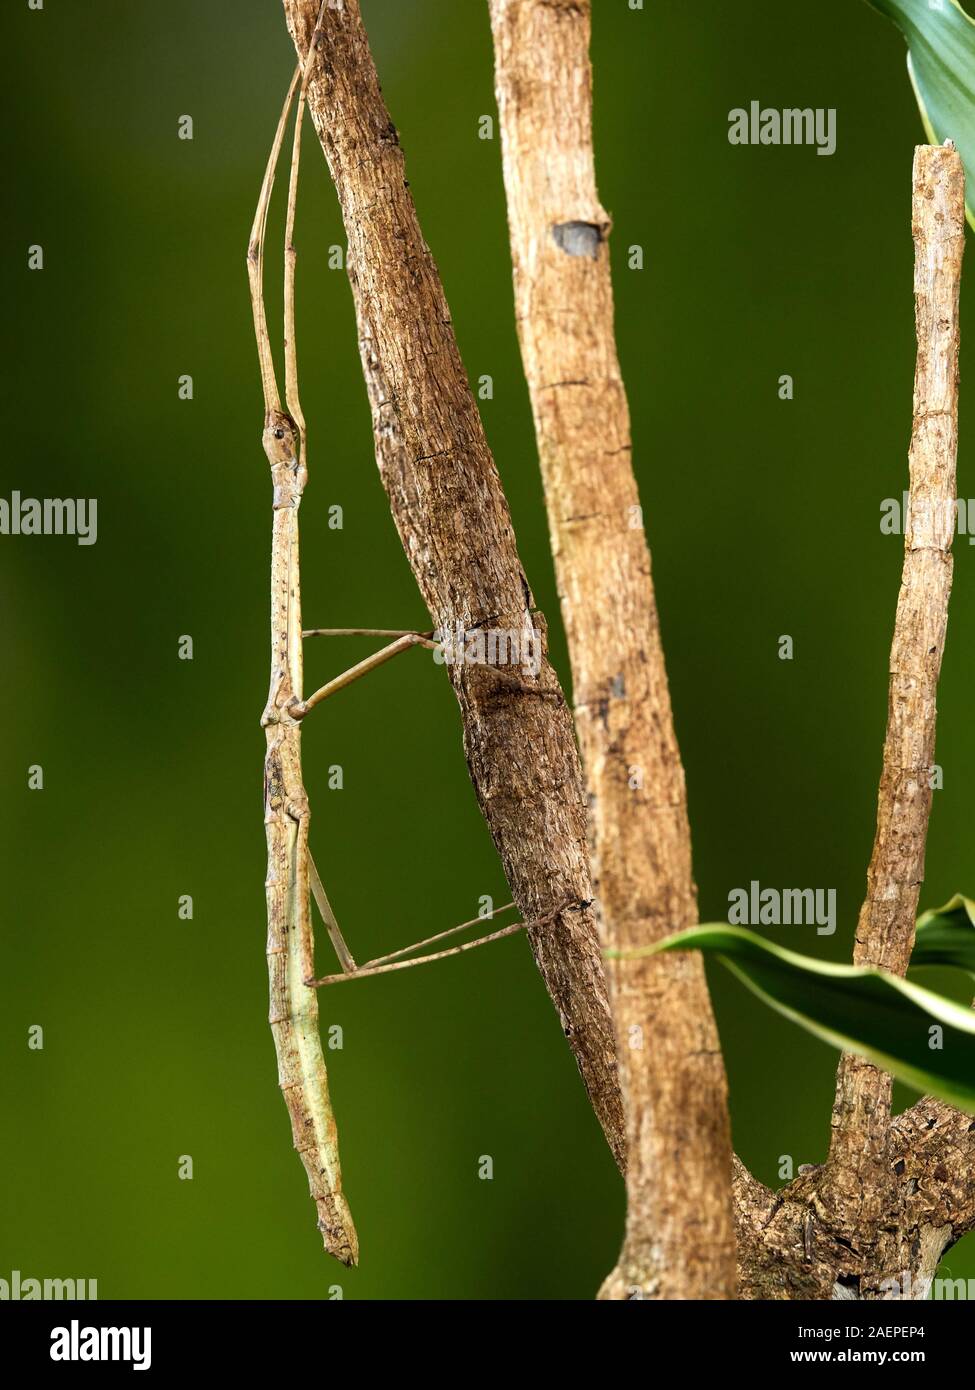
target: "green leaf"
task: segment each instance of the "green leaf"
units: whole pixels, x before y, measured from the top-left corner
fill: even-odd
[[[975,1113],[975,1013],[942,996],[881,970],[827,963],[787,950],[745,929],[724,924],[704,924],[673,935],[647,948],[607,954],[625,958],[648,956],[659,952],[697,949],[714,955],[764,1002],[811,1033],[839,1049],[866,1057],[911,1087],[935,1095],[968,1112]],[[933,1024],[943,1029],[943,1045],[939,1050],[928,1047]]]
[[[938,965],[959,967],[975,977],[975,901],[958,894],[942,907],[926,911],[918,918],[914,950],[911,957],[911,966],[927,966]]]
[[[867,0],[873,7],[891,19],[901,30],[908,44],[908,69],[928,141],[937,145],[952,138],[962,158],[968,187],[975,190],[975,23],[956,0],[902,0]],[[975,228],[975,216],[970,203],[966,207],[969,222]]]

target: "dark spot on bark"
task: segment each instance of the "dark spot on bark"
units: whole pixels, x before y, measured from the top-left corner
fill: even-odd
[[[563,251],[572,256],[596,259],[602,238],[602,231],[598,225],[580,221],[569,221],[561,224],[554,224],[551,229],[554,241]]]
[[[898,1160],[894,1165],[894,1172],[899,1175],[905,1171],[905,1164],[904,1160]]]
[[[613,698],[625,698],[625,680],[623,675],[620,674],[612,678],[610,685],[610,691]]]

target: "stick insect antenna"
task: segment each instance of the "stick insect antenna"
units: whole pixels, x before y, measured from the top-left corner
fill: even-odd
[[[298,429],[300,449],[300,463],[307,470],[306,445],[306,426],[299,396],[297,354],[295,331],[295,279],[297,252],[294,243],[294,230],[300,159],[302,129],[307,89],[311,71],[317,52],[317,44],[327,0],[322,1],[303,68],[299,69],[300,81],[293,139],[286,218],[284,266],[284,328],[285,396],[287,408]],[[289,104],[294,91],[294,82],[289,95]]]
[[[300,77],[300,69],[296,69],[288,90],[279,120],[264,176],[248,246],[247,261],[250,290],[266,414],[272,411],[280,411],[280,400],[275,375],[263,295],[264,244],[268,211],[278,161],[288,117]]]

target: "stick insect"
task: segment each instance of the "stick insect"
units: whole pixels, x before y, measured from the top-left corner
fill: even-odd
[[[271,1026],[277,1053],[279,1080],[291,1119],[294,1143],[307,1173],[325,1249],[349,1266],[358,1263],[358,1238],[343,1191],[337,1137],[319,1031],[317,996],[304,982],[311,952],[310,884],[317,885],[327,922],[333,921],[317,872],[312,868],[308,846],[309,806],[302,777],[299,717],[295,709],[302,699],[303,669],[298,534],[298,511],[307,477],[306,432],[299,397],[294,325],[295,256],[293,234],[302,120],[308,75],[314,50],[313,44],[303,71],[299,67],[290,84],[266,168],[248,248],[247,263],[265,407],[263,445],[272,475],[271,634],[270,690],[261,720],[267,743],[264,770],[264,812],[268,857],[266,884],[268,927],[267,950]],[[281,409],[263,298],[264,245],[269,204],[285,129],[297,90],[298,104],[293,140],[285,241],[284,326],[286,410]],[[339,936],[336,946],[344,966],[355,966]]]
[[[248,246],[247,265],[265,409],[262,442],[272,476],[271,629],[270,688],[260,725],[265,729],[264,812],[268,856],[266,880],[270,1022],[276,1049],[279,1079],[291,1120],[294,1143],[306,1170],[325,1249],[349,1267],[358,1263],[358,1239],[342,1186],[337,1134],[320,1037],[316,988],[341,981],[372,976],[444,958],[556,918],[563,907],[531,923],[517,922],[470,942],[409,960],[402,957],[515,907],[513,903],[357,967],[338,926],[309,847],[310,807],[302,776],[301,722],[320,702],[402,652],[416,647],[437,648],[433,633],[382,629],[301,629],[298,513],[307,479],[307,429],[299,397],[295,325],[295,268],[294,225],[300,158],[301,129],[307,90],[326,4],[323,0],[304,66],[295,71],[283,106],[264,176]],[[284,264],[284,330],[285,408],[279,396],[263,296],[264,247],[269,206],[285,130],[297,94],[286,217]],[[303,638],[320,636],[366,636],[394,639],[385,646],[303,699]],[[315,899],[343,972],[315,978],[310,898]]]

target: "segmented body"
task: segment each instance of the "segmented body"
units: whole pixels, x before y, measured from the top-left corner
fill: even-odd
[[[301,768],[300,723],[290,711],[302,694],[301,600],[298,561],[298,513],[304,482],[297,432],[290,417],[276,410],[268,413],[264,442],[274,482],[271,594],[271,676],[269,696],[262,719],[267,739],[264,784],[264,808],[268,855],[266,886],[268,922],[267,952],[270,998],[270,1022],[277,1052],[279,1080],[292,1123],[294,1142],[307,1173],[326,1250],[348,1265],[358,1262],[358,1240],[342,1190],[337,1138],[319,1029],[317,993],[303,982],[312,975],[312,935],[310,917],[308,835],[310,814]]]

